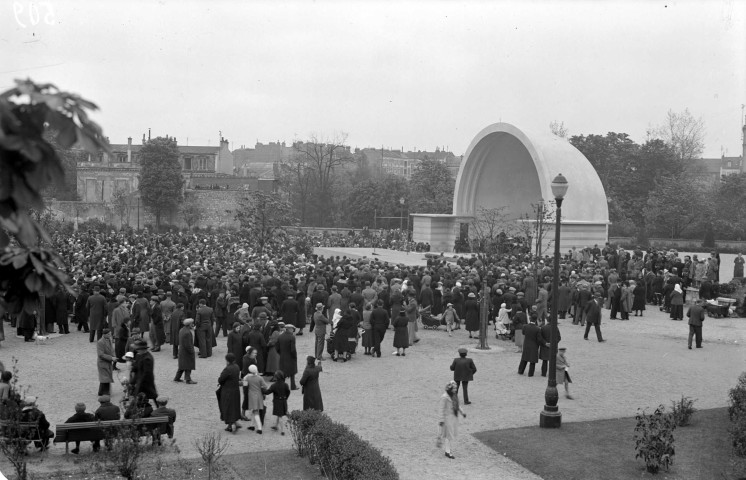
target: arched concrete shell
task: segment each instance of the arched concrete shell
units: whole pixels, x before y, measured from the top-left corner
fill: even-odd
[[[546,202],[554,199],[550,184],[556,175],[562,173],[570,184],[563,203],[563,222],[608,224],[608,209],[605,191],[598,175],[585,156],[567,141],[548,132],[543,135],[521,129],[507,123],[496,123],[485,128],[477,134],[469,146],[457,177],[454,195],[453,214],[460,216],[471,216],[476,214],[478,207],[491,208],[506,206],[509,218],[518,218],[533,211],[531,205],[543,198]]]

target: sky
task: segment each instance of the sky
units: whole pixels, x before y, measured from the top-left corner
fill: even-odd
[[[175,136],[180,144],[216,146],[221,134],[236,148],[275,141],[346,139],[348,146],[422,150],[443,147],[462,155],[475,135],[486,126],[501,121],[534,131],[548,130],[551,121],[563,122],[571,135],[623,132],[643,143],[648,129],[664,122],[667,112],[687,109],[705,123],[705,157],[741,154],[742,105],[746,103],[746,2],[738,1],[399,1],[43,1],[0,1],[0,91],[11,87],[16,77],[51,83],[96,102],[101,110],[93,116],[113,143],[140,142],[144,133]]]

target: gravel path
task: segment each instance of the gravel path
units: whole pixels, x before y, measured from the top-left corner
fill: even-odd
[[[390,456],[403,479],[441,479],[467,478],[536,479],[535,475],[482,444],[470,434],[481,431],[538,424],[539,414],[543,407],[546,380],[538,375],[533,378],[516,375],[519,356],[511,344],[492,339],[490,343],[504,348],[496,354],[471,354],[479,370],[470,386],[471,405],[465,407],[468,417],[460,422],[460,436],[454,450],[457,460],[448,460],[435,446],[438,398],[452,376],[449,367],[458,347],[475,345],[461,329],[450,338],[442,331],[420,331],[421,341],[403,357],[391,356],[393,331],[387,333],[383,358],[377,359],[359,354],[349,363],[324,362],[321,384],[327,414],[345,424]],[[656,310],[648,310],[645,317],[622,321],[607,320],[609,311],[604,311],[603,333],[607,343],[582,340],[582,329],[566,320],[559,325],[572,369],[574,400],[559,399],[564,422],[633,416],[638,407],[654,407],[685,395],[697,399],[695,407],[708,408],[727,406],[727,393],[745,367],[746,319],[706,319],[704,329],[704,349],[686,349],[687,322],[674,322]],[[92,412],[97,406],[96,348],[82,332],[51,338],[46,345],[25,344],[6,323],[6,340],[0,349],[0,358],[9,368],[11,357],[18,357],[21,384],[31,386],[30,393],[39,397],[39,404],[53,425],[72,415],[76,401],[84,401]],[[176,436],[183,457],[191,458],[197,455],[191,440],[208,431],[222,431],[214,393],[226,350],[225,339],[220,337],[212,359],[198,359],[193,378],[200,383],[192,386],[171,382],[177,365],[168,348],[156,354],[156,383],[160,394],[170,396],[170,406],[177,410]],[[244,429],[231,437],[230,453],[292,449],[291,439],[266,429],[262,437]],[[300,359],[312,351],[312,335],[297,336]],[[64,448],[55,446],[43,463],[48,469],[64,457]],[[302,407],[301,391],[293,391],[289,401],[290,410]],[[113,402],[121,399],[121,387],[113,386]],[[633,432],[619,432],[631,437]]]

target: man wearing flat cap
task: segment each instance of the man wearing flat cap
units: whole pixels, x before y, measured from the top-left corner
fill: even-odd
[[[140,393],[144,393],[148,399],[156,399],[158,395],[155,384],[154,373],[154,359],[151,353],[148,351],[147,342],[143,340],[139,340],[135,342],[135,359],[132,366],[132,376],[134,380],[134,397]]]
[[[176,419],[176,414],[175,410],[167,407],[169,398],[164,396],[159,396],[156,400],[157,408],[151,412],[150,417],[168,417],[169,421],[167,430],[163,432],[157,429],[153,429],[153,440],[155,444],[160,445],[161,441],[160,437],[162,433],[166,433],[169,438],[173,438],[174,429],[173,425]]]
[[[100,405],[94,414],[95,420],[102,421],[120,420],[120,407],[111,403],[111,399],[109,395],[101,395],[97,398]],[[95,452],[100,449],[100,443],[97,439],[93,444],[93,451]],[[111,449],[111,440],[107,438],[106,442],[107,448]],[[147,345],[145,345],[146,350],[147,352]]]
[[[194,343],[194,319],[188,318],[183,320],[183,327],[179,330],[178,351],[178,369],[174,381],[177,382],[182,382],[181,376],[184,375],[187,384],[196,384],[197,382],[193,381],[191,377],[191,371],[196,369],[196,357]]]
[[[588,340],[588,336],[591,326],[594,326],[598,342],[606,342],[603,338],[600,330],[602,306],[602,299],[600,293],[595,293],[593,299],[588,302],[583,311],[583,315],[587,323],[586,326],[584,336],[584,340]]]
[[[323,313],[324,303],[318,302],[316,305],[315,311],[313,315],[313,321],[312,325],[315,329],[315,358],[320,361],[323,360],[323,354],[326,332],[329,321]]]
[[[454,380],[457,384],[457,389],[456,393],[458,394],[458,390],[462,384],[463,386],[463,392],[464,404],[470,404],[468,393],[468,383],[473,380],[473,375],[478,371],[472,359],[467,357],[468,350],[462,347],[458,349],[459,357],[454,359],[450,367],[450,368],[454,373]]]

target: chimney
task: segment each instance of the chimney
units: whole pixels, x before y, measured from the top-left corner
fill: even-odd
[[[130,163],[132,162],[132,136],[128,137],[127,157],[127,162]]]
[[[152,139],[151,138],[151,130],[149,127],[148,132],[148,140]]]
[[[143,132],[142,142],[143,146],[146,142],[145,134]]]

